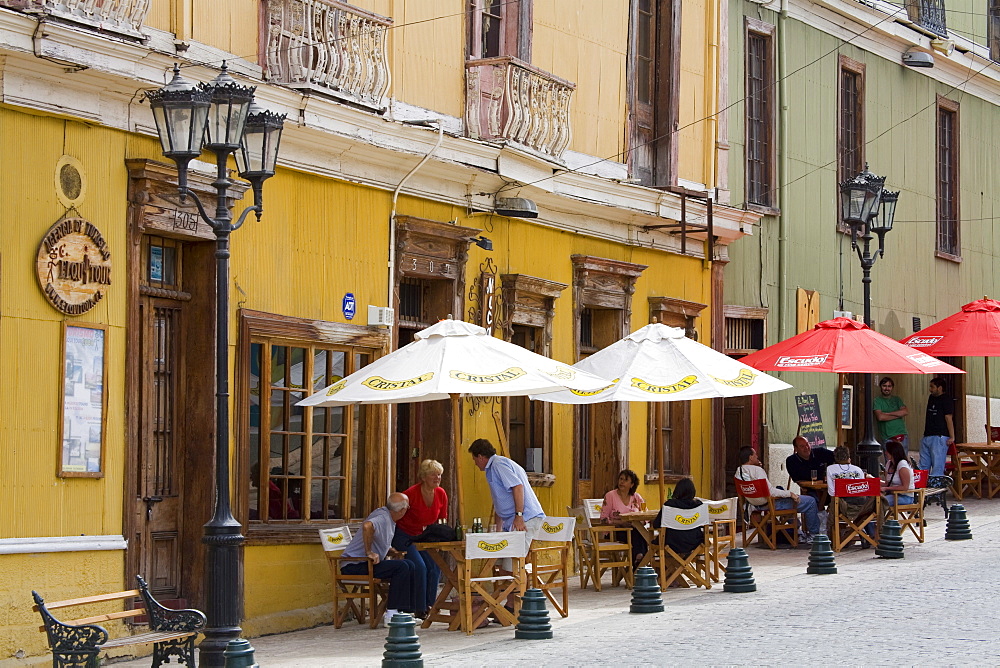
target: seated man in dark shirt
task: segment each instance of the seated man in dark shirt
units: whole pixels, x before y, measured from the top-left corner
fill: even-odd
[[[796,482],[809,481],[813,480],[826,481],[826,470],[829,465],[834,463],[833,453],[825,448],[821,447],[812,449],[804,436],[796,436],[793,440],[793,454],[786,458],[786,468],[791,479]],[[819,500],[825,499],[825,494],[823,490],[803,488],[802,492]],[[815,479],[812,475],[812,470],[816,472]]]

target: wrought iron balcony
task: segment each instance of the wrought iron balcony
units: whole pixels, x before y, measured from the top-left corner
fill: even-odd
[[[329,94],[347,101],[382,110],[384,96],[389,86],[390,76],[386,47],[386,30],[392,23],[392,19],[368,12],[336,0],[270,0],[267,4],[268,17],[267,68],[266,76],[269,81],[294,88]]]
[[[576,85],[510,57],[492,58],[466,61],[467,97],[465,118],[467,135],[477,139],[509,141],[558,160],[569,144],[571,138],[570,101]]]
[[[906,0],[906,7],[909,20],[945,39],[948,35],[946,24],[945,0]]]
[[[117,36],[137,41],[144,41],[147,37],[141,33],[141,29],[150,8],[151,0],[0,0],[0,6],[28,14],[43,15],[50,18],[80,25],[90,29],[113,33]]]

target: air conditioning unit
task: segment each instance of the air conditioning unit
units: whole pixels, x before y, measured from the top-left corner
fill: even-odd
[[[834,318],[840,317],[844,317],[849,319],[853,319],[853,315],[851,311],[846,311],[834,310],[833,313]]]
[[[394,310],[389,307],[381,307],[370,305],[368,307],[368,326],[377,326],[392,327],[394,323]]]

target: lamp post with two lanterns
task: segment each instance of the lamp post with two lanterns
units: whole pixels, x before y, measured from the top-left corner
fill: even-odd
[[[254,104],[255,87],[242,85],[231,77],[224,62],[221,73],[210,83],[196,85],[184,79],[175,63],[173,79],[163,88],[147,92],[164,155],[176,163],[178,171],[178,188],[182,202],[189,196],[196,206],[202,219],[213,229],[216,239],[216,418],[214,516],[204,526],[203,542],[206,546],[206,610],[208,621],[204,639],[199,648],[202,666],[221,666],[225,664],[224,652],[229,641],[239,637],[243,598],[243,583],[239,556],[244,542],[240,524],[233,516],[230,501],[229,466],[229,396],[228,335],[230,234],[241,226],[252,211],[259,221],[262,210],[262,187],[264,181],[274,175],[277,156],[285,115],[267,111]],[[213,186],[217,191],[214,215],[210,214],[198,197],[187,185],[188,163],[201,155],[203,148],[215,153],[217,172]],[[227,205],[233,183],[229,177],[228,160],[234,153],[240,176],[251,183],[255,203],[244,209],[235,222]]]
[[[853,178],[840,184],[843,220],[850,228],[852,247],[857,253],[862,269],[864,322],[867,326],[872,327],[871,308],[871,270],[878,259],[884,256],[884,242],[886,234],[892,229],[899,192],[888,191],[884,189],[885,178],[870,173],[867,164],[863,171]],[[865,373],[862,412],[866,416],[864,436],[857,446],[857,456],[862,469],[873,475],[879,475],[879,458],[882,448],[875,437],[873,406],[874,389],[873,374]],[[873,235],[878,237],[878,248],[872,252],[871,245]]]

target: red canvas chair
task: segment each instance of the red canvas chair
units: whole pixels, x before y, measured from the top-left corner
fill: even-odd
[[[829,521],[832,525],[832,549],[838,552],[857,538],[863,547],[865,540],[873,547],[877,546],[881,513],[881,481],[877,478],[863,478],[857,479],[843,478],[834,480],[834,496],[829,513]],[[846,503],[845,499],[871,497],[875,500],[870,506],[863,507],[857,512]],[[876,522],[875,536],[870,536],[863,530],[872,521]]]
[[[735,477],[734,482],[741,504],[743,524],[742,533],[744,547],[757,538],[773,550],[777,549],[779,536],[783,534],[791,545],[797,546],[799,521],[797,509],[777,510],[774,505],[774,500],[770,495],[769,483],[766,479],[747,481]],[[746,500],[750,498],[766,498],[766,503],[757,506]],[[750,533],[748,540],[748,529]]]
[[[978,498],[982,498],[982,485],[983,475],[982,468],[978,462],[968,457],[960,456],[954,442],[948,446],[948,458],[945,464],[945,474],[951,477],[953,481],[952,488],[953,495],[959,500],[963,500],[965,495],[969,493],[973,494]]]

